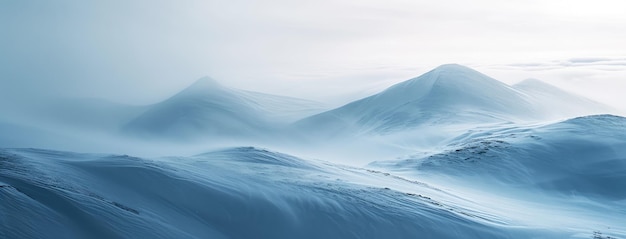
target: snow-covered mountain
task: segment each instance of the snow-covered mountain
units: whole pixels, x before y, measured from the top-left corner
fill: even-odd
[[[192,85],[167,100],[152,106],[144,113],[131,121],[123,127],[123,131],[132,134],[148,137],[163,137],[178,140],[183,140],[213,137],[217,136],[228,137],[255,137],[269,131],[274,130],[281,125],[290,121],[322,110],[322,105],[311,101],[233,89],[221,85],[212,79],[206,77],[200,79]]]
[[[416,78],[395,85],[379,93],[348,104],[339,108],[298,121],[297,125],[304,128],[313,127],[329,128],[333,131],[344,129],[383,133],[402,130],[424,124],[457,123],[479,123],[501,121],[506,121],[535,118],[542,113],[536,111],[528,98],[522,93],[507,85],[469,68],[459,65],[452,64],[441,66]]]
[[[573,95],[547,85],[528,81],[513,87],[467,67],[453,64],[438,67],[416,78],[392,86],[382,92],[317,115],[311,116],[296,123],[297,127],[306,130],[311,129],[326,136],[346,132],[387,134],[426,125],[440,126],[452,124],[470,124],[504,122],[524,122],[583,115],[601,107],[601,105],[578,96]],[[558,107],[568,105],[563,109]]]
[[[268,127],[269,121],[264,116],[261,111],[249,105],[247,101],[231,90],[220,85],[210,78],[202,78],[184,90],[170,98],[149,108],[146,112],[131,121],[123,127],[124,132],[150,137],[171,137],[185,139],[218,135],[230,136],[234,135],[239,136],[258,134]]]

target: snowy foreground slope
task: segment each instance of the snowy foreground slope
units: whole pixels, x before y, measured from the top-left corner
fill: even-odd
[[[487,220],[462,210],[454,210],[441,205],[429,196],[448,196],[443,192],[422,183],[390,177],[360,169],[337,166],[316,162],[308,162],[289,156],[251,148],[233,148],[186,158],[143,159],[123,156],[78,154],[30,149],[2,151],[0,165],[1,228],[2,238],[46,238],[52,235],[65,238],[107,238],[130,237],[169,238],[404,238],[419,236],[430,238],[457,238],[466,236],[485,238],[502,238],[536,233],[530,229],[510,228],[503,224]],[[391,186],[410,188],[410,192],[386,189]]]
[[[151,160],[123,156],[75,154],[64,152],[37,150],[2,150],[0,183],[3,238],[46,238],[52,235],[65,238],[113,238],[122,237],[187,238],[405,238],[420,236],[427,238],[456,238],[468,236],[476,238],[505,238],[539,233],[529,228],[514,228],[462,209],[446,207],[432,197],[454,197],[431,186],[366,170],[318,163],[309,163],[293,157],[252,148],[235,148],[192,157]],[[392,185],[410,190],[402,191],[384,188]]]
[[[599,238],[626,238],[626,199],[624,173],[626,169],[626,119],[614,116],[591,116],[548,125],[469,132],[450,145],[450,150],[424,158],[374,164],[370,169],[344,166],[318,161],[304,160],[292,156],[253,147],[228,148],[189,157],[172,157],[148,159],[116,155],[81,154],[33,149],[2,149],[0,156],[0,238],[47,238],[51,236],[67,238],[108,238],[131,237],[168,238],[591,238],[595,234],[604,236]]]

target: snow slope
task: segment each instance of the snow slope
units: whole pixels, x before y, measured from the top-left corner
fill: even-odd
[[[202,78],[181,92],[166,100],[151,107],[147,111],[124,126],[123,131],[130,133],[150,137],[171,137],[185,139],[218,135],[234,135],[238,136],[258,134],[270,124],[263,116],[260,111],[248,105],[246,101],[233,92],[209,78]]]
[[[402,160],[386,162],[378,162],[373,164],[390,170],[409,172],[413,174],[452,178],[459,183],[463,182],[478,188],[486,188],[490,190],[503,190],[493,185],[506,185],[505,187],[522,188],[533,191],[538,189],[542,193],[570,196],[574,195],[601,201],[626,203],[626,118],[609,115],[595,115],[581,117],[546,125],[504,128],[470,132],[460,137],[445,150],[431,155],[417,156]]]
[[[589,211],[575,205],[559,210],[540,204],[534,204],[514,199],[471,195],[444,184],[432,183],[381,171],[337,165],[320,161],[310,161],[279,153],[251,147],[227,148],[190,157],[174,157],[147,159],[124,155],[84,154],[34,149],[0,149],[0,236],[4,238],[47,238],[51,237],[76,238],[321,238],[587,238],[598,230],[613,236],[626,236],[625,228],[614,221],[626,212],[603,215],[607,210]],[[541,211],[559,219],[558,223],[547,221],[538,224],[535,216],[523,213]]]
[[[446,206],[433,198],[451,196],[429,185],[373,171],[304,160],[265,150],[247,147],[232,148],[191,157],[144,159],[127,156],[83,154],[32,149],[5,149],[0,152],[0,230],[2,238],[47,238],[52,237],[75,238],[324,238],[455,238],[463,237],[484,238],[513,238],[538,235],[550,236],[565,235],[567,231],[507,226],[501,222],[475,215],[469,210]]]
[[[487,210],[507,214],[512,220],[531,221],[537,224],[561,227],[586,228],[602,231],[613,238],[621,238],[626,236],[626,230],[623,218],[626,218],[626,195],[626,118],[610,115],[595,115],[575,118],[555,123],[520,126],[476,129],[458,137],[448,145],[446,149],[427,155],[421,154],[399,160],[373,162],[370,166],[379,170],[392,172],[408,178],[417,178],[429,183],[435,183],[455,194],[464,195],[475,200],[487,199],[492,201]]]

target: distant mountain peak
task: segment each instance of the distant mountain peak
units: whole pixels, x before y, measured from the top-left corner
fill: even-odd
[[[454,63],[450,63],[452,64],[444,64],[439,66],[432,70],[435,71],[448,71],[446,72],[453,71],[476,71],[466,66]]]
[[[193,83],[189,88],[209,88],[222,87],[222,85],[214,79],[210,77],[206,76],[200,78]]]
[[[207,76],[206,76],[197,80],[192,84],[179,93],[184,95],[191,94],[195,95],[195,94],[211,92],[216,91],[221,91],[225,89],[227,89],[215,80]]]
[[[466,66],[458,64],[445,64],[439,66],[428,72],[418,77],[399,84],[402,87],[410,87],[417,91],[421,89],[428,89],[437,86],[442,87],[447,89],[458,88],[474,89],[479,91],[483,88],[495,85],[504,86],[504,84],[484,74]]]
[[[556,88],[556,86],[550,84],[544,81],[534,78],[528,78],[519,82],[514,85],[516,87],[535,86],[554,87]]]
[[[457,64],[446,64],[438,67],[420,76],[394,85],[379,93],[350,103],[339,108],[316,115],[300,121],[301,127],[319,128],[319,125],[327,125],[331,134],[344,128],[355,128],[361,132],[372,132],[385,134],[407,130],[421,125],[440,124],[463,124],[471,122],[506,122],[533,118],[537,113],[525,96],[516,90],[501,82],[468,67]]]

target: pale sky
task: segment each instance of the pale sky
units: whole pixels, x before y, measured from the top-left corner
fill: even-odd
[[[301,1],[281,0],[255,1],[249,0],[209,1],[98,1],[64,0],[57,1],[1,0],[0,8],[0,95],[14,101],[40,95],[55,95],[101,97],[119,102],[139,104],[154,103],[177,92],[202,76],[210,76],[228,86],[269,93],[293,96],[338,104],[378,91],[389,85],[417,76],[441,64],[456,63],[467,65],[507,83],[513,83],[528,78],[537,78],[626,111],[626,59],[626,2],[618,0],[522,0],[449,0],[427,1],[403,0],[331,0]]]

